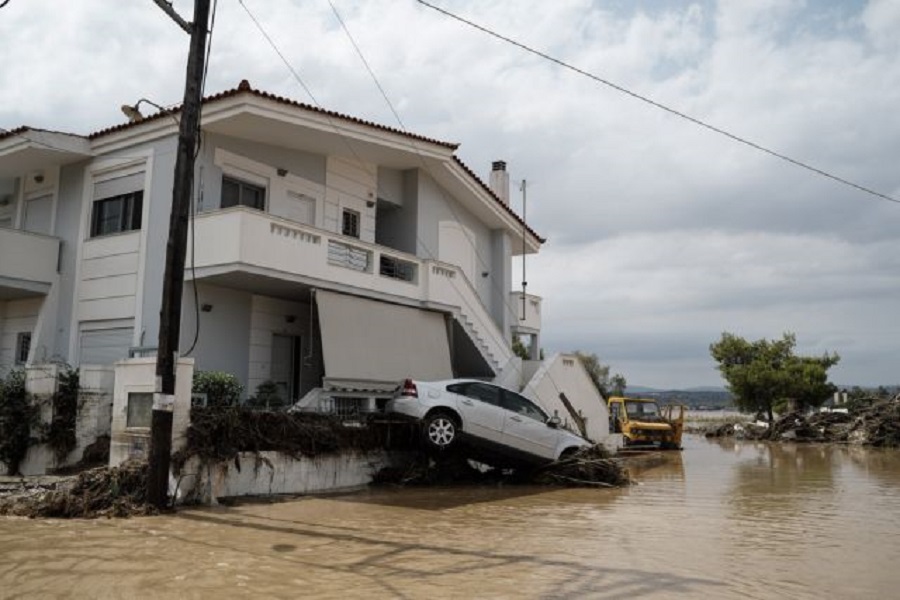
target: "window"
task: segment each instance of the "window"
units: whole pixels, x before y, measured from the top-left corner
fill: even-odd
[[[29,332],[21,332],[17,334],[15,360],[16,364],[26,364],[30,350],[32,334]]]
[[[130,193],[122,194],[94,201],[91,225],[91,238],[115,233],[137,230],[141,229],[143,190]]]
[[[508,390],[504,390],[503,395],[503,407],[511,411],[545,423],[549,418],[541,409],[524,397]]]
[[[138,393],[128,392],[127,409],[126,428],[150,428],[152,420],[153,393],[144,392]]]
[[[342,219],[342,231],[343,235],[360,238],[360,213],[349,209],[344,209]]]
[[[458,394],[496,406],[500,407],[500,388],[487,384],[475,382],[466,382],[458,384],[454,384],[447,387],[448,391]]]
[[[223,176],[222,187],[221,208],[225,208],[233,206],[245,206],[259,210],[265,210],[265,202],[266,190],[264,187],[253,184],[227,176]]]

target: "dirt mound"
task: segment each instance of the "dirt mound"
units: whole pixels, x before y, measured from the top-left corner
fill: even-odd
[[[112,468],[103,467],[84,471],[76,477],[51,486],[30,487],[23,484],[21,490],[0,498],[0,514],[34,517],[81,518],[114,517],[125,517],[135,515],[155,514],[156,510],[146,502],[146,487],[147,463],[134,461]]]

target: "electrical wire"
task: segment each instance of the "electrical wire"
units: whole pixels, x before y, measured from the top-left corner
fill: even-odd
[[[243,0],[238,1],[257,28],[280,58],[310,98],[315,105],[321,107],[317,100],[310,89],[296,70],[287,59],[258,20],[246,5]]]
[[[493,37],[517,47],[525,51],[629,96],[706,129],[793,165],[880,199],[900,204],[899,199],[833,174],[810,164],[783,154],[666,105],[611,81],[545,53],[440,7],[434,5],[424,0],[415,0],[420,4]]]
[[[403,131],[408,133],[406,127],[364,55],[331,0],[327,0],[345,33],[391,111],[400,125]],[[441,187],[436,186],[457,224],[461,225],[465,236],[475,255],[483,268],[488,269],[487,262],[479,251],[477,245],[464,227],[452,203],[448,200]],[[492,290],[502,298],[502,303],[509,315],[514,315],[518,313],[510,304],[508,296],[498,280],[492,279]],[[417,155],[424,170],[430,174],[430,169],[416,144],[411,142],[410,145]],[[546,374],[557,393],[561,393],[560,387],[554,379],[550,370],[546,370]],[[504,338],[497,338],[495,332],[489,331],[493,339],[503,347],[509,345]],[[417,234],[418,241],[426,252],[434,259],[435,257]],[[523,248],[525,245],[525,239],[523,230]],[[523,302],[525,299],[525,292],[523,288]],[[460,299],[466,302],[461,294]],[[477,297],[477,293],[472,285]]]

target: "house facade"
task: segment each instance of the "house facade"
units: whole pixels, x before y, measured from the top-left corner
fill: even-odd
[[[513,335],[528,338],[536,360],[541,328],[541,298],[512,290],[512,256],[537,253],[544,240],[510,209],[508,176],[503,162],[495,162],[487,185],[454,155],[457,146],[324,110],[255,90],[245,80],[237,88],[203,99],[201,143],[197,156],[181,324],[181,355],[193,357],[196,369],[225,371],[236,375],[251,396],[260,384],[271,382],[282,398],[314,409],[343,411],[377,407],[402,378],[478,377],[520,389],[543,389],[523,379],[528,370],[512,350]],[[105,365],[155,353],[180,112],[175,109],[83,136],[23,127],[0,134],[0,371],[35,364]],[[555,392],[566,384],[554,381]]]

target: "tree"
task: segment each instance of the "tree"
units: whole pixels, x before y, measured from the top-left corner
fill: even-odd
[[[744,411],[765,413],[770,423],[774,420],[774,410],[784,410],[791,403],[799,410],[821,405],[837,388],[827,380],[827,371],[839,361],[839,355],[826,353],[820,357],[798,356],[794,353],[796,335],[786,332],[781,339],[771,340],[762,339],[751,342],[733,334],[725,332],[719,341],[710,345],[710,352],[735,399],[737,406]]]
[[[591,379],[597,389],[604,398],[614,395],[623,395],[627,383],[625,377],[620,374],[610,375],[610,367],[601,363],[598,357],[595,353],[588,353],[580,351],[572,352],[578,357]]]
[[[512,340],[512,349],[514,354],[520,358],[524,360],[529,360],[530,358],[528,349],[521,340],[518,335],[513,335]]]

